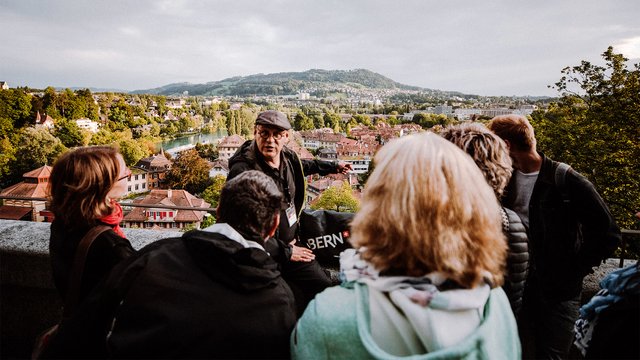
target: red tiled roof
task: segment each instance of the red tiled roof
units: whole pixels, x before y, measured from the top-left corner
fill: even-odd
[[[178,206],[194,207],[209,208],[210,204],[201,199],[195,197],[185,190],[152,190],[149,194],[142,199],[133,202],[137,204],[156,205]],[[196,222],[201,221],[205,213],[204,211],[190,210],[172,210],[176,212],[175,222]],[[147,216],[144,215],[145,208],[136,207],[128,214],[124,218],[125,221],[134,221],[138,222],[147,220]]]
[[[52,167],[48,166],[49,165],[45,165],[39,168],[28,172],[24,174],[23,175],[24,178],[49,178],[51,173]]]
[[[34,209],[30,207],[24,207],[5,205],[0,207],[0,219],[15,220],[20,220],[26,215]]]

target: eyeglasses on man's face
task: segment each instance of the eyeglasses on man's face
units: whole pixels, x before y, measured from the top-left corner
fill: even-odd
[[[264,129],[260,129],[259,127],[258,132],[258,134],[262,139],[266,140],[270,138],[272,135],[275,140],[281,140],[285,134],[286,132],[282,130],[277,130],[271,131]]]

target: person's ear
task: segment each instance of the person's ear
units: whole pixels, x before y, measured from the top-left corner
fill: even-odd
[[[278,213],[276,213],[274,217],[273,223],[272,226],[269,231],[268,236],[268,237],[272,237],[275,233],[279,225],[280,221],[280,214]]]
[[[507,150],[511,150],[511,145],[509,140],[503,140],[506,145],[507,149]]]

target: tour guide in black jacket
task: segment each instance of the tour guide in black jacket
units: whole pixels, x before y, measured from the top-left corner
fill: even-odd
[[[308,248],[295,246],[292,242],[296,240],[299,219],[304,205],[306,189],[305,176],[313,174],[326,175],[332,173],[345,173],[352,169],[350,164],[316,160],[300,160],[296,153],[285,146],[289,136],[290,123],[284,113],[270,110],[261,112],[256,119],[253,140],[246,141],[230,159],[228,181],[247,170],[257,170],[266,174],[274,180],[284,195],[280,217],[280,225],[274,239],[270,239],[265,247],[270,254],[281,264],[283,276],[292,287],[296,296],[298,310],[300,314],[314,295],[331,285],[330,280],[315,260],[312,252]],[[302,298],[297,290],[303,293]]]
[[[218,213],[220,222],[203,230],[187,232],[182,238],[160,240],[142,249],[135,259],[126,262],[112,274],[110,281],[119,280],[119,286],[125,289],[122,303],[116,310],[113,328],[108,341],[110,357],[125,358],[287,358],[289,354],[289,336],[296,320],[293,294],[281,276],[277,264],[263,249],[264,240],[275,232],[282,196],[271,179],[257,171],[250,171],[227,183],[222,191]]]

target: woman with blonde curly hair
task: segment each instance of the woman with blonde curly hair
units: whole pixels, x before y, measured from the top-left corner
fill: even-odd
[[[497,198],[501,199],[512,174],[512,162],[506,145],[502,139],[487,129],[484,125],[477,123],[466,123],[445,128],[440,134],[470,155],[483,174],[486,180],[493,189]],[[528,241],[526,230],[519,216],[512,210],[502,207],[500,211],[503,219],[503,231],[508,240],[509,250],[507,260],[507,271],[503,288],[509,299],[514,314],[518,315],[522,306],[522,299],[527,278],[529,258]]]
[[[54,220],[51,225],[50,254],[55,285],[64,300],[67,295],[67,288],[75,255],[80,241],[89,230],[98,225],[107,225],[113,229],[102,233],[91,243],[85,262],[79,294],[80,300],[85,297],[102,278],[119,262],[135,252],[119,226],[123,216],[122,207],[115,201],[126,193],[127,179],[131,174],[122,157],[115,148],[107,146],[79,147],[65,153],[54,163],[49,182],[50,207],[54,214]]]
[[[341,254],[342,286],[327,289],[310,303],[292,335],[291,344],[293,358],[370,358],[411,357],[415,359],[475,358],[510,359],[520,358],[520,348],[514,317],[501,286],[507,246],[502,232],[498,201],[474,162],[459,149],[435,134],[427,133],[397,139],[384,146],[375,157],[376,167],[366,185],[362,205],[352,224],[352,242],[355,248]]]

